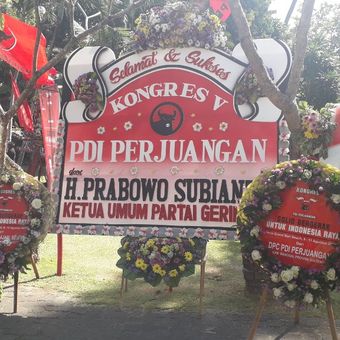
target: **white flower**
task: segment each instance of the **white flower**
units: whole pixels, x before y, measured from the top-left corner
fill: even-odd
[[[197,122],[194,124],[193,125],[193,130],[196,132],[198,132],[202,130],[202,124]]]
[[[310,179],[312,176],[312,172],[309,170],[305,170],[303,171],[303,175],[306,179]]]
[[[335,281],[336,279],[336,272],[334,268],[330,268],[327,272],[326,275],[328,280]]]
[[[127,131],[131,129],[132,129],[133,125],[130,121],[128,121],[124,123],[124,129]]]
[[[98,168],[92,168],[91,173],[93,176],[98,176],[100,173],[100,169]]]
[[[158,236],[159,234],[159,228],[157,227],[152,227],[151,232],[152,235],[154,236]]]
[[[174,233],[173,232],[173,228],[166,228],[165,232],[165,236],[168,237],[173,237]]]
[[[208,231],[210,232],[209,233],[208,235],[209,239],[216,239],[218,235],[218,234],[217,230],[213,229],[212,229]]]
[[[287,289],[290,291],[294,290],[297,286],[295,283],[288,283],[287,285]]]
[[[40,226],[41,223],[40,219],[36,218],[32,218],[34,219],[30,219],[32,220],[30,222],[31,226],[35,227],[33,226]]]
[[[338,204],[340,203],[340,194],[332,194],[331,197],[330,197],[333,202],[333,203]]]
[[[209,49],[210,47],[210,46],[207,42],[204,47],[205,49]]]
[[[113,231],[114,236],[122,236],[124,235],[124,231],[123,227],[115,227],[114,232]]]
[[[224,167],[220,166],[221,167],[217,167],[215,170],[216,175],[222,175],[225,171]]]
[[[21,189],[23,185],[23,183],[18,182],[14,182],[16,183],[13,183],[12,188],[13,186],[13,190],[17,191]]]
[[[9,237],[4,237],[1,242],[1,243],[3,246],[7,246],[11,244],[12,243]]]
[[[154,26],[154,28],[156,31],[157,33],[159,31],[161,27],[159,26],[161,25],[157,24]]]
[[[289,269],[292,271],[293,271],[294,278],[297,278],[299,274],[300,268],[297,266],[293,266]]]
[[[304,296],[303,301],[310,304],[313,302],[313,295],[311,293],[307,292]]]
[[[83,229],[81,225],[76,225],[74,230],[74,234],[82,234],[82,229]]]
[[[181,228],[179,232],[179,237],[185,238],[187,237],[188,229],[184,228]]]
[[[294,277],[294,272],[292,270],[288,269],[287,270],[283,270],[280,275],[282,280],[283,281],[287,283],[287,282],[291,281]]]
[[[250,232],[250,236],[254,236],[254,237],[258,238],[260,230],[260,227],[257,225],[253,227]]]
[[[135,227],[131,226],[129,227],[128,228],[126,232],[127,235],[130,236],[135,236]]]
[[[1,181],[5,183],[7,183],[9,180],[9,175],[6,174],[1,176]]]
[[[219,236],[217,237],[221,240],[227,240],[228,238],[228,234],[227,230],[221,230]]]
[[[221,122],[219,125],[219,129],[224,132],[228,129],[228,123],[226,122]]]
[[[197,40],[195,43],[195,47],[200,47],[201,43],[200,45],[200,41]]]
[[[193,41],[192,39],[189,39],[187,42],[189,46],[192,46],[194,42]]]
[[[282,289],[280,288],[273,288],[273,294],[275,298],[278,298],[282,296]]]
[[[195,231],[195,232],[193,236],[194,237],[199,237],[199,238],[204,236],[204,230],[201,228],[197,228]]]
[[[319,285],[317,281],[316,280],[312,280],[310,284],[310,287],[315,290],[319,288]]]
[[[269,203],[263,203],[262,208],[264,211],[268,211],[272,210],[272,205]]]
[[[101,126],[97,128],[97,134],[102,135],[105,133],[105,127]]]
[[[280,281],[280,277],[279,277],[278,273],[272,273],[271,276],[271,281],[275,283],[278,283]]]
[[[176,166],[174,166],[170,168],[170,172],[173,176],[174,175],[178,174],[179,170],[180,169]]]
[[[139,167],[135,166],[131,168],[130,171],[131,175],[137,175],[138,173],[138,168]]]
[[[262,258],[261,253],[257,250],[253,250],[251,254],[252,259],[255,261],[257,261],[261,259]]]
[[[285,188],[286,187],[286,183],[283,181],[277,181],[276,184],[277,187],[281,190]]]
[[[284,302],[285,306],[287,306],[289,308],[294,308],[296,305],[296,301],[294,300],[287,300]]]
[[[42,207],[42,201],[40,199],[36,198],[31,202],[31,204],[33,208],[38,210],[39,209]]]
[[[37,238],[42,235],[41,234],[39,231],[33,230],[32,229],[31,234],[32,236],[36,238]]]

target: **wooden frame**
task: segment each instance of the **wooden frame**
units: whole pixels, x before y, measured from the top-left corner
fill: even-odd
[[[269,288],[267,285],[263,287],[260,299],[260,302],[257,310],[249,333],[248,340],[253,340],[256,334],[257,329],[266,304],[268,295]],[[326,301],[327,311],[330,327],[332,338],[332,340],[338,340],[336,329],[336,324],[332,305],[328,289],[326,292],[327,297]],[[296,305],[294,312],[294,324],[299,324],[300,318],[299,305]]]

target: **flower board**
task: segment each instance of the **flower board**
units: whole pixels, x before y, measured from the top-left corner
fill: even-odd
[[[118,267],[123,269],[123,276],[128,279],[133,280],[137,278],[142,278],[152,286],[156,286],[162,282],[171,287],[177,287],[181,278],[195,274],[195,265],[200,263],[204,256],[207,241],[201,238],[185,239],[180,238],[136,237],[126,236],[121,241],[121,247],[118,251],[120,258],[117,263]]]
[[[340,268],[340,248],[339,243],[340,221],[340,170],[328,165],[304,157],[299,160],[281,163],[271,170],[266,171],[259,175],[247,189],[242,198],[238,214],[239,230],[243,254],[258,265],[267,273],[273,289],[274,297],[282,298],[285,304],[290,307],[303,303],[317,305],[324,301],[328,290],[333,290],[339,282]]]
[[[24,271],[27,264],[31,261],[30,257],[32,253],[37,251],[39,243],[43,240],[47,233],[48,228],[52,225],[53,215],[53,206],[51,196],[42,184],[41,184],[31,176],[19,171],[7,171],[0,176],[0,219],[1,223],[0,228],[0,279],[6,280],[8,276],[13,274],[18,271]]]

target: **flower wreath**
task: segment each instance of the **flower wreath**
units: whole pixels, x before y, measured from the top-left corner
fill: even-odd
[[[326,159],[328,155],[328,147],[331,141],[333,133],[336,127],[336,123],[332,119],[333,115],[331,111],[335,109],[335,104],[328,104],[318,112],[306,103],[308,102],[301,101],[298,105],[300,115],[302,130],[301,134],[296,138],[298,138],[297,142],[300,146],[302,153],[306,156],[322,157],[322,158]]]
[[[89,112],[95,112],[101,110],[103,107],[103,101],[102,96],[99,91],[99,87],[97,83],[98,78],[95,72],[89,72],[81,75],[76,79],[73,88],[75,99],[80,100],[86,105],[88,106]]]
[[[209,10],[204,11],[198,6],[189,2],[181,1],[173,1],[163,6],[156,6],[146,13],[140,15],[136,20],[136,27],[132,37],[132,42],[131,50],[141,50],[162,48],[175,47],[199,47],[208,49],[213,48],[218,48],[229,52],[227,45],[227,38],[225,34],[219,18],[215,15],[210,13]]]
[[[18,196],[25,199],[29,207],[27,217],[29,221],[29,229],[26,236],[22,236],[17,240],[13,242],[19,242],[14,250],[7,251],[6,247],[10,246],[12,242],[9,237],[5,237],[0,240],[0,280],[5,281],[9,275],[12,275],[18,271],[23,272],[27,269],[27,264],[31,263],[31,254],[37,251],[38,245],[45,237],[50,226],[52,225],[54,208],[50,194],[44,186],[31,176],[21,171],[8,171],[0,176],[0,185],[11,185],[14,191]]]
[[[190,276],[195,273],[195,266],[204,256],[207,240],[199,238],[187,239],[179,238],[138,237],[126,236],[121,241],[122,247],[117,250],[120,257],[116,265],[123,270],[123,276],[128,279],[133,280],[137,278],[142,278],[153,286],[157,286],[163,280],[165,284],[171,287],[177,287],[182,277]]]
[[[287,187],[293,186],[299,180],[306,182],[311,188],[324,193],[328,204],[340,214],[340,170],[329,165],[305,158],[279,164],[271,170],[265,171],[254,180],[245,191],[242,197],[237,217],[242,252],[246,259],[255,263],[266,273],[275,298],[281,298],[286,306],[291,307],[304,304],[318,307],[327,297],[328,291],[333,291],[340,282],[340,243],[334,244],[335,250],[326,260],[324,270],[314,270],[301,268],[297,266],[288,266],[281,263],[277,258],[270,256],[268,251],[261,242],[261,231],[258,225],[272,210],[280,207],[282,203],[279,193]]]

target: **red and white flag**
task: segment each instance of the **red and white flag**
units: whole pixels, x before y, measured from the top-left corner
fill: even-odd
[[[222,22],[226,21],[230,15],[231,14],[231,10],[229,5],[229,1],[227,0],[210,0],[210,6],[213,10],[219,17]]]
[[[0,40],[0,58],[20,72],[21,72],[26,79],[30,79],[32,75],[32,70],[34,50],[35,42],[37,34],[37,28],[27,24],[7,14],[1,14],[3,21],[3,29]],[[36,69],[38,70],[47,63],[46,48],[46,38],[41,34],[40,37],[40,42],[38,52]],[[52,69],[42,75],[37,82],[37,87],[45,85],[53,85],[54,83],[53,79],[49,77],[49,74],[54,74],[56,70]]]

